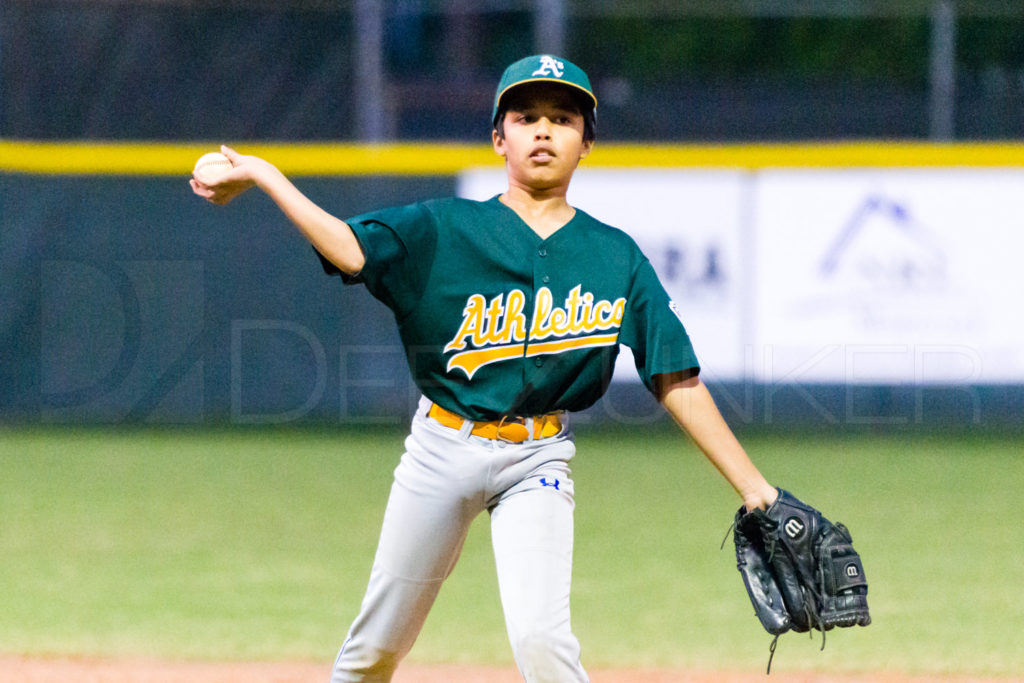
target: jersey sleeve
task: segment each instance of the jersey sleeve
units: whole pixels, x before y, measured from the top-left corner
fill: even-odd
[[[344,274],[317,252],[327,274],[340,275],[346,284],[365,284],[370,293],[384,303],[400,318],[409,313],[419,300],[432,267],[437,239],[436,224],[432,215],[422,203],[384,209],[360,215],[346,220],[353,231],[364,253],[366,263],[358,275],[350,276]]]
[[[632,350],[640,378],[649,390],[654,391],[653,377],[658,374],[687,371],[695,375],[700,372],[700,366],[688,335],[673,303],[662,285],[649,261],[644,260],[635,272],[623,319],[619,340]]]

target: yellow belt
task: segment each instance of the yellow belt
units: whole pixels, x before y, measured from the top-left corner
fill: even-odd
[[[473,422],[472,435],[514,443],[520,443],[527,440],[531,435],[526,423],[527,418],[519,417],[505,417],[500,420],[483,422]],[[558,413],[533,417],[533,438],[538,439],[556,435],[561,431],[562,425]],[[447,410],[436,404],[432,404],[428,412],[428,416],[445,426],[455,429],[460,429],[467,420],[456,413]]]

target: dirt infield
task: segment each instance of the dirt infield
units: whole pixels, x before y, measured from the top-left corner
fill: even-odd
[[[176,662],[137,659],[111,660],[69,657],[42,658],[36,657],[0,656],[0,680],[12,683],[231,683],[242,681],[249,683],[326,683],[329,677],[329,664],[304,662],[221,663],[217,662]],[[661,670],[622,670],[591,670],[591,683],[786,683],[924,683],[934,681],[957,683],[998,683],[1011,679],[939,676],[911,676],[893,673],[847,674],[827,673],[818,674],[773,672],[770,679],[759,673],[741,673],[718,671],[696,672]],[[396,675],[392,683],[521,683],[522,679],[512,670],[459,665],[433,666],[405,664]]]

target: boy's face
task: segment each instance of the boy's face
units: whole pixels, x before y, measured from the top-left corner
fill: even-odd
[[[589,154],[593,142],[583,140],[584,119],[572,97],[565,87],[556,84],[538,83],[521,86],[521,91],[515,93],[502,122],[504,135],[495,130],[492,137],[495,151],[505,158],[510,182],[534,190],[544,190],[567,184],[580,160]]]

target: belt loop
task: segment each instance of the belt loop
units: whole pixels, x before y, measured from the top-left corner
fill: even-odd
[[[418,401],[415,413],[424,418],[428,417],[430,410],[434,403],[424,395],[421,395]]]
[[[530,416],[525,419],[525,426],[528,432],[527,440],[531,441],[535,440],[536,436],[535,427],[535,422],[534,417]]]

